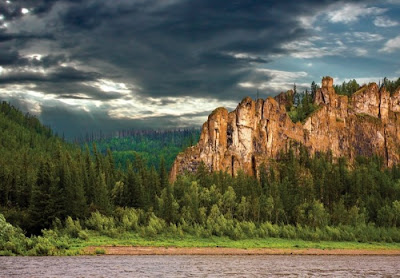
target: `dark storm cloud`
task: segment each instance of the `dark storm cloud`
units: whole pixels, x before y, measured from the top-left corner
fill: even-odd
[[[0,4],[0,14],[2,14],[6,20],[12,19],[18,17],[22,15],[21,10],[22,7],[17,3],[8,3],[5,1],[1,1]]]
[[[18,51],[4,48],[0,48],[0,66],[7,66],[11,68],[22,67],[22,66],[27,67],[36,68],[34,67],[48,68],[56,66],[60,66],[63,63],[68,61],[67,57],[63,54],[57,55],[48,55],[40,57],[40,59],[31,57],[31,58],[21,56]]]
[[[93,87],[89,87],[84,85],[75,84],[73,85],[65,84],[65,88],[58,90],[53,89],[52,93],[58,95],[57,98],[60,99],[86,99],[106,101],[109,100],[120,99],[124,97],[124,95],[117,92],[105,92]],[[76,93],[74,94],[63,94],[63,93],[69,92]],[[42,90],[46,88],[42,86],[39,88]],[[76,94],[80,95],[74,95]]]
[[[20,58],[18,53],[17,51],[13,51],[8,49],[4,49],[0,48],[0,65],[11,65],[15,63]]]
[[[47,75],[42,73],[30,72],[17,72],[16,74],[4,75],[0,75],[0,84],[35,84],[35,90],[43,93],[56,95],[56,98],[61,99],[82,99],[101,100],[103,101],[123,98],[126,95],[116,92],[105,92],[94,86],[87,85],[86,81],[94,81],[101,76],[97,73],[91,72],[84,72],[71,68],[61,68],[55,72]]]
[[[238,1],[229,3],[218,1],[176,1],[168,5],[165,1],[86,1],[80,4],[73,5],[62,16],[64,27],[73,36],[63,41],[68,49],[71,45],[71,41],[83,41],[71,54],[75,59],[90,61],[98,57],[117,67],[126,81],[136,82],[143,88],[142,93],[153,97],[186,95],[216,97],[222,99],[242,97],[236,85],[254,73],[255,64],[267,63],[269,55],[287,53],[279,46],[309,35],[297,20],[298,16],[311,14],[332,1],[302,1],[279,3],[272,1]],[[249,53],[255,57],[237,59],[228,53]]]
[[[8,74],[4,74],[0,76],[0,84],[11,83],[18,83],[45,82],[55,83],[66,82],[74,82],[91,81],[95,80],[101,76],[99,73],[93,72],[86,72],[78,70],[72,67],[59,67],[54,71],[47,74],[39,72],[29,71],[16,71],[12,73]]]
[[[23,16],[22,8],[28,9],[31,13],[35,14],[40,15],[47,13],[52,7],[55,3],[60,2],[64,2],[68,3],[69,2],[73,3],[74,2],[79,3],[80,0],[61,0],[63,1],[55,0],[13,0],[8,3],[4,0],[0,1],[0,14],[2,14],[6,20],[11,20]]]
[[[333,1],[299,1],[287,3],[272,1],[239,1],[227,2],[207,0],[181,1],[130,1],[93,0],[89,1],[27,1],[13,2],[14,6],[31,8],[33,12],[38,13],[46,20],[44,14],[58,3],[68,3],[59,14],[57,28],[52,35],[59,45],[73,59],[96,66],[96,60],[102,60],[116,69],[99,68],[99,72],[106,75],[117,74],[122,82],[137,84],[142,88],[141,93],[146,96],[158,97],[169,96],[198,96],[225,99],[240,99],[243,93],[237,87],[237,83],[260,77],[254,70],[257,66],[268,63],[270,54],[282,54],[289,51],[281,49],[281,45],[306,36],[307,32],[297,20],[299,16],[312,14]],[[22,73],[21,80],[54,82],[55,87],[65,74],[60,75],[54,74],[47,76],[28,76]],[[69,82],[81,81],[81,76],[72,77]],[[247,53],[251,56],[233,57],[237,53]],[[5,39],[19,34],[3,34]],[[16,82],[16,77],[7,81]],[[264,82],[269,79],[265,75]],[[4,78],[1,83],[7,82]]]
[[[74,99],[89,100],[93,98],[81,96],[77,95],[69,94],[63,94],[65,95],[61,95],[57,98],[64,99]]]
[[[53,35],[49,34],[38,34],[20,33],[0,33],[0,42],[5,42],[13,40],[24,40],[41,39],[45,39],[49,40],[54,39]]]
[[[6,85],[7,84],[35,84],[35,90],[48,94],[57,95],[57,98],[80,99],[105,100],[120,99],[125,95],[117,92],[105,92],[94,86],[90,86],[86,83],[96,81],[103,75],[96,72],[87,72],[76,69],[72,67],[59,67],[48,73],[37,72],[28,69],[36,66],[39,66],[45,69],[55,65],[58,65],[60,61],[64,61],[64,55],[54,56],[48,56],[44,57],[40,60],[34,59],[21,58],[17,53],[12,56],[10,55],[6,57],[13,57],[13,59],[0,59],[0,65],[3,64],[13,65],[13,71],[10,73],[0,75],[0,84]],[[17,70],[19,66],[29,66],[27,70],[22,71]]]
[[[41,26],[35,34],[26,33],[24,29],[0,32],[0,42],[7,43],[7,49],[0,44],[0,65],[16,70],[0,75],[0,84],[36,84],[35,90],[50,94],[56,94],[57,98],[72,99],[94,99],[99,100],[123,99],[127,96],[116,92],[103,92],[99,88],[86,84],[104,78],[141,88],[135,92],[135,100],[145,101],[148,96],[161,105],[170,105],[175,102],[165,97],[186,96],[238,101],[255,90],[238,87],[240,82],[265,83],[272,77],[256,69],[266,67],[276,54],[290,54],[291,49],[281,47],[299,39],[306,39],[311,33],[300,23],[299,16],[311,16],[336,1],[301,0],[297,1],[267,1],[263,0],[231,1],[199,0],[138,0],[134,1],[96,0],[69,1],[31,0],[26,1],[13,1],[12,5],[0,3],[0,13],[5,17],[4,21],[23,21],[22,8],[26,8],[38,19],[28,21]],[[43,105],[40,118],[57,129],[72,134],[75,130],[98,129],[115,129],[133,127],[164,127],[184,125],[182,118],[205,116],[209,111],[179,116],[150,117],[146,120],[111,119],[104,108],[88,112],[59,105],[55,107]],[[32,48],[61,54],[48,53],[40,59],[29,59],[20,55],[21,45]],[[63,62],[72,62],[97,69],[93,72],[72,67],[60,67]],[[46,74],[35,71],[22,70],[23,67],[49,69]],[[51,44],[49,48],[40,45],[41,41]]]

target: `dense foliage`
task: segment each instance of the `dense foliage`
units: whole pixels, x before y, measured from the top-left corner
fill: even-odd
[[[297,122],[302,122],[308,117],[315,111],[318,109],[318,106],[313,103],[313,93],[308,93],[308,91],[306,91],[302,93],[296,93],[294,96],[296,105],[293,105],[289,108],[288,113],[289,116],[295,124]]]
[[[106,154],[108,149],[111,150],[116,165],[120,165],[125,168],[127,161],[133,161],[138,155],[144,159],[148,166],[155,166],[155,168],[159,170],[161,158],[164,158],[166,168],[169,171],[177,154],[186,148],[195,145],[199,139],[200,133],[200,129],[180,129],[176,130],[155,131],[153,130],[143,131],[135,130],[122,132],[118,133],[118,136],[101,138],[91,141],[96,144],[99,152]]]
[[[169,184],[165,162],[161,157],[159,169],[150,166],[138,155],[121,168],[117,167],[111,150],[103,156],[94,143],[91,152],[87,146],[83,152],[80,147],[69,144],[51,134],[50,130],[40,125],[36,119],[29,115],[24,115],[4,102],[0,115],[0,210],[9,223],[22,228],[28,234],[43,234],[43,237],[23,238],[20,230],[12,227],[0,215],[0,244],[17,241],[16,245],[9,246],[10,252],[18,253],[38,247],[47,250],[59,250],[48,242],[67,233],[69,237],[87,238],[90,230],[116,237],[122,231],[137,232],[144,236],[153,236],[165,232],[182,234],[189,233],[199,237],[226,236],[235,239],[250,237],[277,237],[319,240],[400,241],[400,168],[385,169],[380,157],[358,158],[351,167],[345,159],[333,160],[330,154],[309,155],[306,149],[301,146],[295,146],[286,153],[282,153],[279,159],[260,166],[258,178],[250,177],[241,172],[235,177],[223,172],[210,173],[202,163],[196,174],[188,174],[179,177],[175,183]],[[60,248],[68,243],[63,242]],[[51,228],[55,231],[45,230]]]
[[[361,86],[359,85],[355,79],[351,80],[347,82],[344,81],[341,85],[334,85],[335,92],[340,95],[345,95],[350,96],[360,89]],[[396,89],[400,87],[400,77],[396,80],[390,80],[385,77],[381,82],[380,80],[378,85],[382,88],[383,87],[392,95],[396,90]]]
[[[400,78],[399,78],[396,80],[390,80],[385,77],[382,82],[381,86],[385,86],[386,90],[392,95],[400,86]]]
[[[334,85],[335,92],[339,95],[346,95],[350,97],[353,94],[360,88],[360,86],[356,81],[355,79],[351,80],[350,80],[347,82],[344,81],[341,85]]]

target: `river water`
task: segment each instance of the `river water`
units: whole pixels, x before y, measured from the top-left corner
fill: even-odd
[[[66,257],[0,257],[0,277],[135,277],[358,277],[400,277],[400,256],[304,256],[289,255],[215,256],[167,256],[159,255],[157,256],[88,256]]]

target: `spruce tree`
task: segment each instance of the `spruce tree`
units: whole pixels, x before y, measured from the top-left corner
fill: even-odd
[[[55,217],[55,214],[53,202],[52,189],[55,183],[52,173],[52,167],[49,161],[41,161],[39,168],[37,182],[33,188],[31,204],[30,209],[29,207],[30,228],[29,232],[35,234],[39,234],[43,228],[49,228],[51,224]]]

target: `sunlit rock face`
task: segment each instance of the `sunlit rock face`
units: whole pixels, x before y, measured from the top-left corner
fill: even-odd
[[[331,151],[334,158],[345,156],[352,162],[358,155],[369,156],[376,154],[383,157],[387,167],[400,162],[400,88],[391,97],[384,87],[380,89],[374,82],[362,87],[350,97],[337,95],[333,87],[333,79],[325,76],[322,81],[322,86],[317,91],[314,97],[314,103],[320,105],[318,109],[302,123],[293,123],[286,112],[286,97],[281,94],[274,98],[260,99],[255,101],[248,97],[242,100],[234,111],[229,112],[224,108],[217,108],[203,125],[199,143],[178,155],[173,165],[170,175],[171,181],[175,180],[176,176],[186,171],[195,172],[202,161],[210,171],[222,170],[235,175],[240,168],[250,175],[257,175],[257,171],[260,164],[279,157],[280,152],[302,144],[312,153]]]

